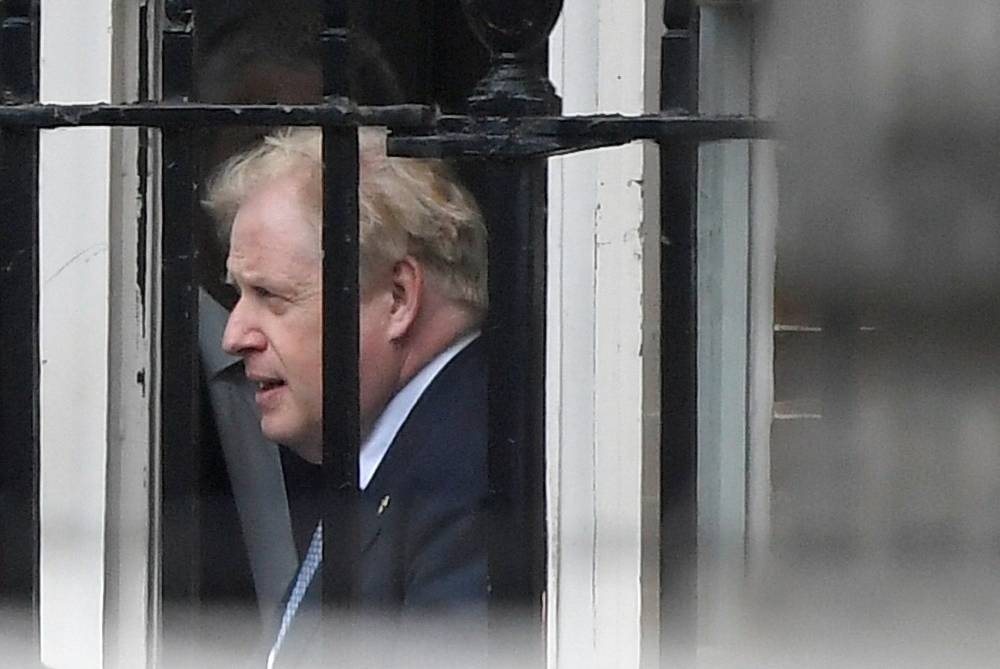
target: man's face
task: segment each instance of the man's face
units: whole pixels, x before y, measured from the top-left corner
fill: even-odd
[[[294,175],[267,181],[245,201],[236,215],[232,229],[227,267],[230,279],[239,290],[240,297],[229,318],[223,338],[223,349],[243,358],[247,377],[257,384],[255,399],[261,414],[262,432],[271,440],[289,447],[311,462],[320,463],[322,454],[322,269],[318,234],[308,219],[308,214],[302,203],[301,180]]]

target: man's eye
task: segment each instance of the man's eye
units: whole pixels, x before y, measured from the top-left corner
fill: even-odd
[[[276,295],[267,289],[262,287],[256,286],[252,289],[256,295],[262,298],[276,297]]]

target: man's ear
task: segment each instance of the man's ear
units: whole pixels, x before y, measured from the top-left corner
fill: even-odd
[[[392,302],[388,318],[388,332],[390,339],[398,339],[407,335],[416,319],[420,309],[424,290],[424,272],[422,266],[414,257],[407,255],[393,265],[389,278]]]

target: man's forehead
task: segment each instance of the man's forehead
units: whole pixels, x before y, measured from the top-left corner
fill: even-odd
[[[267,279],[286,278],[295,282],[306,281],[319,276],[321,270],[320,253],[316,247],[318,243],[304,224],[294,226],[276,227],[267,225],[266,221],[261,225],[251,225],[244,235],[235,226],[226,263],[226,279],[230,284],[238,280],[249,283]]]
[[[276,246],[281,249],[289,244],[296,248],[283,250],[299,250],[318,253],[320,242],[315,225],[311,221],[312,213],[303,201],[301,190],[285,178],[278,182],[268,182],[244,202],[237,211],[230,232],[230,246],[263,245],[269,247]]]
[[[303,176],[294,173],[264,178],[255,182],[253,187],[240,204],[237,213],[237,219],[241,212],[260,211],[271,211],[277,208],[285,208],[305,211],[308,207],[307,199],[308,193]]]

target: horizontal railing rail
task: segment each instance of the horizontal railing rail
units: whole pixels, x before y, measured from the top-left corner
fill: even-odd
[[[169,128],[227,126],[318,126],[336,127],[370,125],[386,126],[393,131],[390,147],[393,153],[418,156],[452,156],[519,157],[559,154],[600,147],[618,145],[638,140],[698,142],[776,137],[776,121],[749,116],[698,116],[671,111],[636,115],[609,114],[511,117],[444,115],[433,106],[410,104],[379,106],[358,106],[342,99],[314,105],[236,105],[177,103],[105,104],[25,104],[0,106],[0,127],[48,129],[93,126],[117,126]]]

